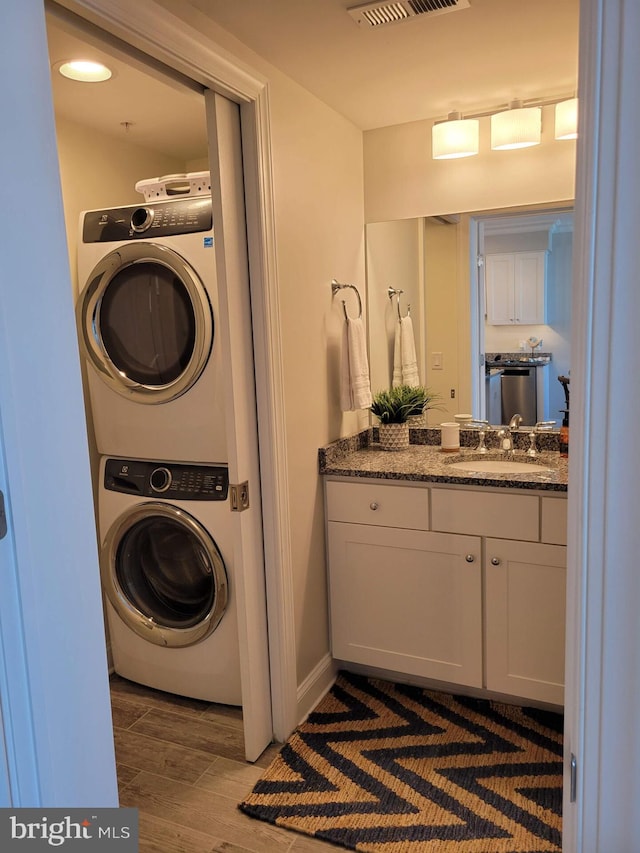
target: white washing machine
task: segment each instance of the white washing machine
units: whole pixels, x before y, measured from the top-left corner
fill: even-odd
[[[211,195],[163,199],[134,206],[88,211],[81,214],[81,231],[78,246],[79,293],[77,315],[81,351],[87,362],[87,381],[98,453],[146,459],[184,460],[216,464],[227,462],[221,365],[216,323],[218,308]]]
[[[98,505],[100,571],[107,602],[107,616],[115,671],[127,679],[176,694],[224,704],[241,705],[241,689],[233,553],[226,467],[149,461],[118,457],[105,457],[101,459]]]

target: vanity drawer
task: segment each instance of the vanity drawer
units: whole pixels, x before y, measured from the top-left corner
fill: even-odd
[[[428,530],[429,506],[429,492],[427,488],[396,485],[377,482],[338,482],[327,480],[326,487],[327,520],[421,530]]]
[[[434,489],[432,491],[432,529],[437,531],[459,533],[536,542],[539,536],[539,497],[532,495],[498,494],[493,492]]]
[[[543,497],[541,500],[541,542],[546,543],[563,545],[567,545],[567,502],[566,498],[551,498]]]

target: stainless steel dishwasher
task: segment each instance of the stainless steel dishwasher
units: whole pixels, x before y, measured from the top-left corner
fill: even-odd
[[[485,416],[489,423],[494,425],[502,423],[501,383],[503,369],[491,368],[486,370],[486,385],[485,392],[486,412]]]
[[[508,367],[503,370],[501,378],[501,403],[502,413],[501,424],[508,424],[512,416],[516,413],[522,415],[524,425],[533,425],[538,421],[537,412],[537,398],[536,367]]]

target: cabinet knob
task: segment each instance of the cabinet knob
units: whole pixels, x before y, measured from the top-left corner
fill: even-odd
[[[374,511],[378,510],[379,506],[380,505],[376,502],[374,501],[370,503],[370,508],[373,512]]]
[[[473,563],[475,559],[475,556],[472,554],[468,554],[465,556],[465,560],[469,563]]]
[[[501,559],[497,557],[492,557],[491,560],[491,564],[495,566],[497,566],[501,564]]]

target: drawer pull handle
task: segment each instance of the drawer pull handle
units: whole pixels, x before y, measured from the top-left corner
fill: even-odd
[[[375,501],[370,503],[370,508],[373,512],[374,511],[378,510],[379,506],[379,504]]]
[[[501,559],[497,557],[492,557],[491,560],[491,564],[495,566],[497,566],[501,564]]]
[[[475,559],[475,556],[472,554],[468,554],[465,556],[465,560],[469,563],[473,563]]]

